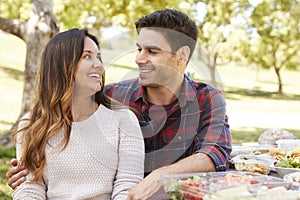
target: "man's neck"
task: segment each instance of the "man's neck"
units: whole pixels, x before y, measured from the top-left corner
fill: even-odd
[[[183,78],[182,81],[176,81],[173,85],[169,87],[163,86],[151,87],[147,87],[145,88],[146,92],[146,99],[147,101],[157,105],[168,105],[175,101],[178,97],[182,88]]]

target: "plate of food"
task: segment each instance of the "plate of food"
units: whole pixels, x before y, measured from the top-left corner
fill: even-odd
[[[285,153],[277,158],[277,161],[274,162],[274,166],[279,176],[282,178],[286,175],[292,173],[296,172],[300,172],[300,150],[298,146],[291,151],[289,151]]]

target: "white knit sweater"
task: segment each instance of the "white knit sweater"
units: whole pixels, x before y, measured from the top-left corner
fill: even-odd
[[[86,120],[72,123],[72,129],[69,143],[65,149],[61,152],[58,147],[63,137],[62,131],[50,139],[50,144],[46,149],[46,157],[47,161],[43,176],[44,181],[40,184],[33,184],[23,183],[13,192],[13,199],[32,199],[36,200],[43,199],[73,200],[78,199],[125,200],[130,189],[142,180],[144,171],[144,146],[142,134],[136,117],[132,112],[126,109],[115,110],[111,110],[103,106],[99,106],[98,110]],[[19,136],[17,146],[17,158],[20,158],[22,150],[21,140],[23,136]],[[27,180],[31,179],[33,175],[27,175]]]

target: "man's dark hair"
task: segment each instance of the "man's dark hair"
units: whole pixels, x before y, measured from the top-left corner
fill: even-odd
[[[135,23],[138,34],[142,28],[148,28],[153,29],[162,33],[168,42],[171,47],[173,52],[176,52],[180,47],[184,46],[188,46],[191,50],[190,57],[191,57],[196,45],[196,43],[198,36],[198,29],[196,23],[189,17],[185,14],[179,11],[171,9],[165,9],[163,10],[158,10],[152,13],[141,18]]]

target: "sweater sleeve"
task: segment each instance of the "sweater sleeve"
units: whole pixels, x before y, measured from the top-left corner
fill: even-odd
[[[46,188],[44,184],[32,183],[28,183],[28,181],[27,181],[23,183],[15,189],[12,196],[13,198],[13,200],[46,200]]]
[[[29,181],[33,178],[32,174],[30,174],[26,176],[26,181],[16,188],[13,193],[12,196],[14,200],[42,200],[46,199],[46,187],[44,183],[29,183]],[[18,160],[20,160],[22,153],[22,146],[23,132],[19,132],[17,135],[16,146],[16,156]],[[19,130],[26,125],[26,123],[25,119],[29,117],[29,114],[26,114],[22,119],[18,127]]]
[[[112,198],[114,200],[122,200],[126,199],[130,189],[140,182],[143,178],[144,172],[144,143],[142,133],[137,119],[135,115],[130,110],[126,110],[122,109],[122,111],[118,112],[119,124],[119,138],[120,136],[119,145],[119,152],[118,150],[119,158],[118,168],[116,176],[113,187]]]

